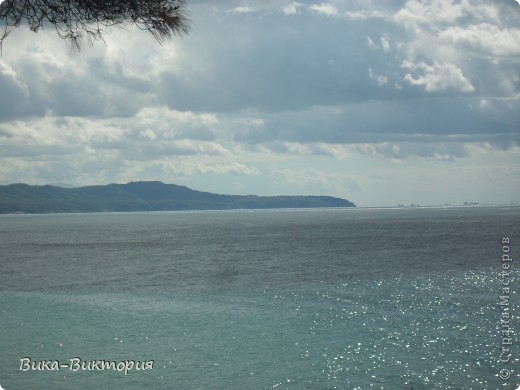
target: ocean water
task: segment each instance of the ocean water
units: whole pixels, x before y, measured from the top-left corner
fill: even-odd
[[[458,389],[516,389],[520,381],[519,315],[517,263],[520,240],[520,207],[455,207],[439,208],[300,210],[30,215],[5,215],[0,217],[0,386],[4,389]],[[509,362],[500,362],[503,340],[501,321],[507,305],[499,305],[505,275],[501,275],[504,237],[510,238],[507,247],[511,256],[509,305],[511,340]],[[108,364],[101,370],[100,360]]]

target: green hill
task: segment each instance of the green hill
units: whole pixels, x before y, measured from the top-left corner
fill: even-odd
[[[39,186],[33,186],[25,184],[13,184],[0,187],[0,213],[59,213],[117,211],[155,211],[190,210],[256,209],[281,208],[349,207],[356,207],[353,203],[348,200],[326,196],[287,196],[223,195],[197,191],[184,186],[163,183],[158,181],[146,181],[123,184],[114,184],[82,187],[78,188],[63,188],[49,185]]]

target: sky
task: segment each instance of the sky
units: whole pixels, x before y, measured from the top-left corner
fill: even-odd
[[[33,34],[27,27],[14,29],[4,42],[0,66],[0,183],[57,184],[78,186],[148,180],[184,185],[197,190],[228,194],[289,195],[331,195],[368,207],[416,204],[507,203],[520,201],[520,5],[513,0],[332,0],[328,1],[256,0],[186,0],[191,20],[191,31],[160,46],[148,33],[129,27],[107,30],[104,42],[84,43],[81,53],[76,53],[50,28]]]

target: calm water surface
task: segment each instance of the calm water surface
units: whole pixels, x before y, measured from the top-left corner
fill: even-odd
[[[510,237],[513,270],[510,312],[519,313],[515,263],[520,241],[520,207],[463,207],[453,208],[237,211],[229,212],[25,215],[0,216],[0,385],[5,389],[271,389],[452,389],[516,389],[520,379],[518,372],[520,352],[515,333],[510,363],[500,363],[501,340],[499,329],[503,306],[499,306],[502,237]],[[95,370],[20,370],[21,359],[26,357],[36,361],[53,361],[70,365],[70,360],[120,362],[153,362],[153,368],[141,371]],[[498,377],[502,368],[511,371],[509,381]],[[514,316],[510,328],[518,332],[520,324]]]

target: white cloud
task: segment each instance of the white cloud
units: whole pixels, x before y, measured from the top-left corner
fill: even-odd
[[[461,69],[454,64],[446,63],[438,63],[436,60],[431,66],[423,62],[415,63],[409,60],[404,60],[401,67],[406,70],[419,73],[414,77],[410,72],[405,75],[404,80],[412,85],[423,86],[427,92],[433,92],[454,91],[466,93],[474,92],[475,89],[469,80],[464,75]]]
[[[517,68],[520,64],[520,31],[517,26],[520,21],[520,17],[513,4],[501,3],[492,3],[479,0],[446,1],[442,0],[422,1],[410,0],[390,18],[394,23],[404,27],[405,36],[398,37],[390,33],[392,53],[406,65],[407,60],[417,64],[402,75],[408,85],[422,86],[426,92],[475,92],[486,98],[511,97],[518,95],[518,73]],[[379,47],[373,38],[371,47]]]
[[[211,174],[231,174],[235,175],[256,176],[260,173],[257,167],[250,167],[244,164],[240,163],[230,163],[228,164],[212,164],[210,165],[198,164],[194,166],[194,172],[204,174],[210,173]]]
[[[232,13],[236,13],[241,14],[255,12],[255,9],[251,7],[247,6],[239,6],[237,7],[236,7],[227,11],[227,12]]]
[[[403,142],[398,143],[384,142],[382,143],[364,143],[355,146],[355,149],[361,153],[382,159],[398,163],[411,159],[415,160],[452,161],[456,159],[468,157],[467,146],[461,142],[431,142],[427,143]]]
[[[369,36],[367,36],[367,43],[368,47],[372,49],[376,49],[379,48],[378,45],[376,45],[372,38]]]
[[[373,19],[377,18],[384,19],[386,15],[382,12],[378,10],[372,10],[362,9],[364,10],[350,11],[345,12],[345,16],[350,19],[357,20],[362,20]]]
[[[282,7],[282,12],[286,15],[296,15],[300,13],[301,12],[300,10],[303,6],[303,4],[298,2],[291,2],[290,4],[284,5]]]
[[[388,77],[381,75],[377,74],[374,72],[373,72],[372,68],[368,68],[369,77],[379,86],[381,87],[389,82]]]
[[[378,49],[384,52],[390,52],[391,50],[391,46],[389,38],[387,34],[383,34],[379,39],[380,45],[376,44],[373,39],[369,36],[367,36],[367,43],[369,48],[374,49]]]
[[[390,51],[391,48],[389,40],[387,36],[381,36],[380,40],[381,46],[384,52],[386,52]]]
[[[0,60],[0,77],[3,79],[7,79],[18,87],[24,90],[25,93],[28,93],[28,90],[27,85],[19,80],[16,73],[13,68],[6,63],[1,59]]]
[[[272,170],[270,176],[274,183],[279,186],[295,186],[299,187],[299,191],[306,190],[308,194],[317,195],[329,194],[332,191],[337,194],[361,191],[362,187],[358,180],[350,175],[323,171],[308,167],[302,170],[282,169],[276,168]]]
[[[188,151],[193,152],[198,154],[211,155],[229,155],[229,151],[224,147],[220,144],[215,142],[200,141],[196,141],[184,139],[183,140],[175,141],[175,145]]]
[[[450,0],[432,0],[428,1],[418,0],[408,0],[405,4],[394,16],[394,20],[398,23],[412,29],[419,29],[424,28],[436,30],[445,28],[458,23],[461,24],[467,23],[468,19],[472,23],[486,20],[492,23],[500,23],[500,17],[499,12],[500,5],[484,1],[474,0],[462,0],[458,1]]]
[[[429,1],[413,0],[409,0],[394,16],[396,22],[412,29],[419,29],[423,27],[436,26],[454,23],[471,11],[471,6],[467,0],[463,0],[459,2],[455,2],[452,0],[433,0]]]
[[[516,28],[512,28],[500,29],[498,26],[487,23],[480,23],[482,24],[472,25],[463,28],[458,26],[447,28],[439,33],[439,38],[445,42],[452,43],[460,49],[468,49],[482,55],[486,55],[500,57],[516,57],[520,56],[520,29]]]
[[[329,3],[323,3],[319,4],[316,4],[309,6],[309,9],[317,13],[326,15],[327,16],[337,16],[338,14],[338,9],[333,5]]]

